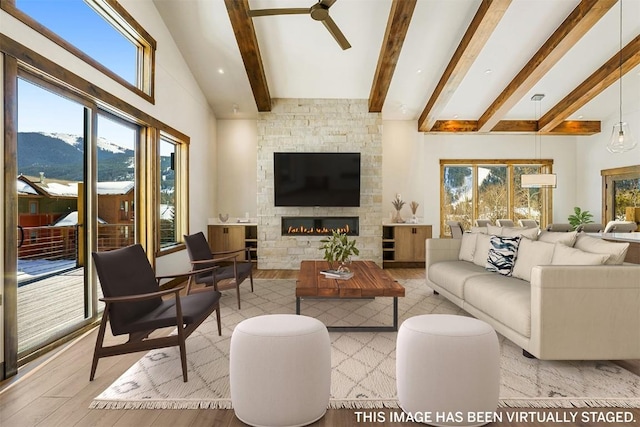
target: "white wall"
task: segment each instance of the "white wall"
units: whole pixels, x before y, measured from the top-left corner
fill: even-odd
[[[257,195],[258,191],[257,164],[257,120],[219,120],[217,124],[217,153],[216,172],[218,181],[217,202],[218,210],[215,214],[216,219],[218,213],[228,213],[231,220],[249,213],[249,217],[255,221],[257,214]]]
[[[426,147],[423,140],[423,134],[417,131],[417,121],[394,121],[384,120],[383,125],[382,141],[383,145],[383,158],[382,162],[383,178],[382,205],[383,219],[390,220],[390,216],[396,212],[391,202],[395,199],[397,193],[401,194],[402,198],[406,203],[401,212],[402,218],[407,219],[412,216],[409,204],[412,200],[420,204],[416,215],[422,223],[425,211],[433,208],[433,200],[426,199]]]

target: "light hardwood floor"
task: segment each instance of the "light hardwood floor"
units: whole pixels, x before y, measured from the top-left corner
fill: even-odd
[[[92,383],[88,379],[91,359],[97,331],[93,330],[71,344],[22,368],[17,378],[0,383],[0,425],[13,427],[88,426],[169,426],[173,427],[192,426],[243,426],[231,410],[89,410],[90,401],[108,386],[141,357],[142,353],[101,359],[96,378]],[[498,410],[504,421],[489,424],[493,426],[524,426],[531,427],[552,425],[547,422],[530,421],[524,422],[510,422],[507,418],[508,413],[526,413],[529,417],[546,416],[551,413],[570,420],[572,414],[576,414],[576,422],[563,422],[562,426],[588,426],[637,425],[640,421],[640,409],[605,409],[589,408],[585,410],[545,410],[519,409]],[[368,425],[401,427],[422,424],[392,422],[391,412],[401,412],[397,410],[384,410],[368,411],[358,414],[356,410],[328,410],[326,415],[311,426],[361,426]],[[603,415],[613,412],[630,412],[637,422],[630,424],[584,422],[583,417],[592,412]],[[391,269],[392,276],[399,279],[424,278],[424,269]],[[296,278],[297,271],[256,271],[254,278]],[[620,365],[640,375],[640,361],[626,361]],[[385,418],[385,422],[370,422],[364,418],[365,413],[370,417],[376,413],[378,420]]]

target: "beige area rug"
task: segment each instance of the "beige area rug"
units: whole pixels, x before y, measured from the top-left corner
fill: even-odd
[[[254,293],[250,293],[247,285],[242,288],[242,311],[237,311],[235,296],[232,292],[224,293],[222,300],[223,335],[218,337],[214,317],[207,320],[187,341],[189,382],[183,383],[177,347],[150,351],[92,402],[91,408],[131,409],[136,408],[162,409],[231,408],[229,385],[229,349],[232,330],[241,320],[258,315],[295,312],[295,280],[256,280]],[[596,361],[558,362],[526,359],[515,345],[501,337],[501,378],[500,405],[506,407],[640,407],[640,378],[613,363]],[[398,408],[395,380],[395,353],[396,333],[382,332],[331,332],[332,351],[331,408]],[[355,325],[392,324],[392,298],[377,298],[372,300],[323,301],[310,299],[302,302],[302,314],[317,317],[328,325],[347,324]],[[441,296],[435,296],[422,280],[403,280],[407,296],[399,299],[400,321],[415,315],[438,313],[467,315],[461,310]]]

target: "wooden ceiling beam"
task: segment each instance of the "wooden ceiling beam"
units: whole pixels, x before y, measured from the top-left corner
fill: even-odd
[[[534,86],[615,4],[619,0],[582,0],[548,39],[482,115],[478,120],[479,132],[486,132],[493,129],[503,116],[518,103]]]
[[[369,99],[369,112],[381,112],[388,92],[397,63],[409,26],[417,1],[418,0],[393,0],[385,32],[371,89]]]
[[[601,121],[564,121],[550,131],[540,133],[551,135],[572,135],[581,136],[597,134],[601,131]],[[478,133],[478,121],[474,120],[437,120],[429,133]],[[537,132],[538,124],[536,120],[503,120],[498,122],[491,131],[493,133],[533,133]]]
[[[591,75],[575,89],[540,118],[539,122],[540,130],[545,132],[556,127],[568,117],[590,101],[612,84],[619,80],[620,74],[624,75],[635,67],[640,63],[640,35],[638,35],[619,52],[612,57],[603,65]]]
[[[258,110],[262,112],[271,111],[271,100],[264,68],[252,19],[248,14],[250,8],[247,0],[225,0],[225,4],[237,42]]]
[[[418,120],[418,128],[420,132],[427,132],[433,127],[439,114],[449,101],[465,76],[509,6],[512,0],[483,0],[444,72]]]

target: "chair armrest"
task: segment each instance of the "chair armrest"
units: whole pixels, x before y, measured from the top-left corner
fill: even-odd
[[[216,255],[224,255],[237,254],[237,253],[246,251],[249,248],[243,248],[239,249],[226,251],[212,252],[212,256],[213,254],[215,258]]]
[[[238,255],[233,255],[229,256],[217,258],[213,258],[204,260],[191,261],[191,264],[195,266],[195,265],[200,264],[209,264],[224,261],[236,261]]]
[[[160,276],[156,276],[156,280],[160,281],[159,280],[172,278],[187,277],[192,276],[196,274],[207,273],[219,268],[219,266],[213,266],[209,267],[196,270],[192,270],[188,272],[185,272]],[[211,263],[208,261],[203,261],[202,263],[206,262]],[[192,262],[195,263],[197,262]]]
[[[152,299],[173,293],[175,293],[177,298],[179,298],[179,292],[186,287],[182,286],[177,287],[161,291],[143,294],[114,297],[104,297],[99,299],[106,303],[129,302],[134,302]]]

